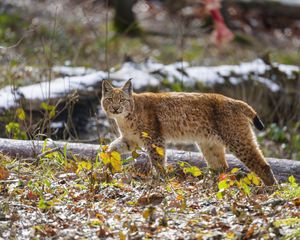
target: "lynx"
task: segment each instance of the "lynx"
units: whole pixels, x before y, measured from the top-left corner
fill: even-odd
[[[166,161],[164,152],[167,143],[196,143],[200,147],[209,168],[216,170],[229,168],[225,158],[225,148],[232,152],[238,158],[252,171],[256,173],[266,185],[272,185],[277,183],[272,171],[269,165],[264,158],[259,148],[253,131],[251,127],[251,122],[259,131],[264,128],[263,124],[253,109],[247,103],[218,94],[206,93],[179,93],[175,92],[161,93],[143,93],[137,94],[133,92],[131,80],[128,80],[122,88],[114,88],[106,79],[102,83],[102,95],[101,104],[108,117],[115,120],[117,124],[120,136],[109,145],[108,152],[117,151],[123,153],[132,151],[138,146],[144,148],[149,156],[152,164],[159,173],[163,173]],[[156,151],[161,148],[163,151]]]

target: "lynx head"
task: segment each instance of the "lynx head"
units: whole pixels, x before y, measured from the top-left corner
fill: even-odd
[[[124,85],[124,86],[120,88],[116,88],[111,85],[107,80],[103,80],[102,83],[102,96],[101,103],[102,107],[108,116],[108,117],[112,118],[121,117],[125,117],[127,116],[133,111],[134,107],[134,101],[132,96],[133,90],[131,80],[130,78]]]

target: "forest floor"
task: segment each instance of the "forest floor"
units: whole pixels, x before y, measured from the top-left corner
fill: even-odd
[[[100,238],[115,239],[249,239],[297,239],[300,235],[300,215],[299,211],[300,203],[300,187],[292,176],[286,182],[274,188],[263,187],[258,178],[252,173],[246,175],[241,173],[239,169],[234,169],[229,172],[216,175],[206,170],[182,164],[175,169],[169,169],[169,178],[162,182],[140,179],[138,175],[125,167],[122,172],[112,175],[108,170],[104,170],[102,161],[95,162],[66,160],[62,154],[50,153],[37,161],[25,160],[13,160],[1,155],[0,178],[0,239],[50,239],[96,239]],[[121,166],[114,165],[113,171],[121,171]]]

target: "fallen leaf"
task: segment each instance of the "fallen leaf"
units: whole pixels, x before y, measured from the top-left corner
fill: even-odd
[[[0,180],[4,180],[8,178],[9,177],[9,173],[7,169],[5,167],[1,166],[0,167]]]
[[[293,202],[297,207],[300,206],[300,198],[297,198],[293,200]]]
[[[147,205],[152,204],[157,205],[161,203],[165,197],[162,194],[158,193],[151,193],[153,194],[146,195],[139,198],[137,202],[140,205]]]

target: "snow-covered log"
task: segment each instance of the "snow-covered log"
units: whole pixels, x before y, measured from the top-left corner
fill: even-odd
[[[136,90],[139,91],[149,87],[156,88],[160,88],[161,83],[166,79],[171,83],[178,82],[188,87],[192,87],[199,83],[208,86],[219,84],[229,83],[236,85],[242,82],[249,81],[249,77],[253,81],[264,86],[273,92],[280,91],[282,84],[276,75],[280,74],[285,76],[287,80],[297,79],[299,75],[299,67],[290,65],[279,64],[275,63],[269,65],[259,58],[251,62],[245,62],[238,65],[204,66],[191,66],[186,62],[177,62],[172,64],[166,65],[154,62],[149,60],[142,63],[126,62],[122,65],[120,69],[112,69],[110,77],[115,85],[120,85],[129,78],[133,78],[133,84]],[[95,95],[95,90],[99,90],[100,82],[108,76],[105,72],[81,67],[74,68],[70,67],[62,67],[56,66],[52,70],[63,75],[62,77],[49,81],[21,87],[9,86],[0,89],[0,111],[18,106],[20,100],[25,99],[29,101],[43,101],[49,99],[61,98],[74,91],[87,95],[92,93],[91,97]],[[275,69],[277,73],[271,71]]]

